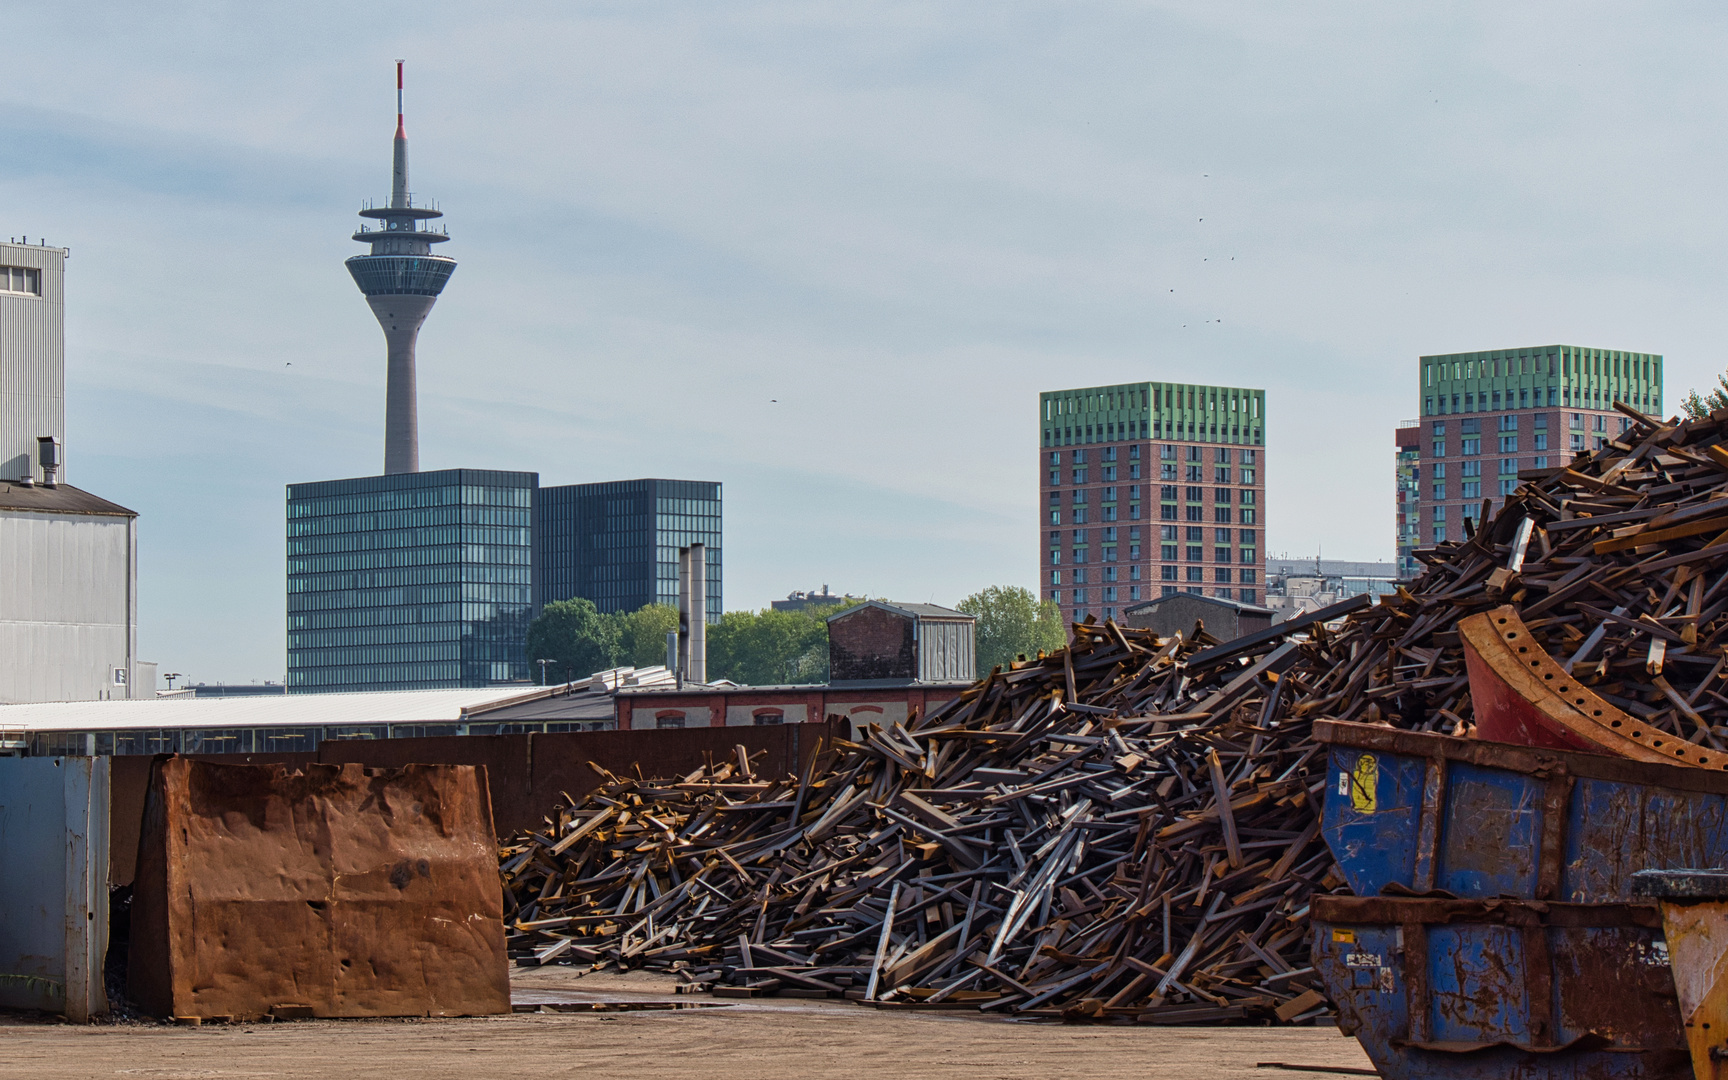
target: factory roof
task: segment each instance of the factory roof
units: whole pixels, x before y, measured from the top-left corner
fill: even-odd
[[[36,703],[0,705],[0,729],[39,731],[93,731],[183,728],[241,728],[322,725],[362,725],[460,722],[505,706],[537,700],[568,691],[565,686],[537,687],[516,685],[490,688],[386,691],[357,693],[319,693],[253,697],[211,698],[166,697],[149,699]],[[587,679],[575,686],[587,690]]]
[[[137,517],[136,512],[77,488],[64,484],[49,486],[41,484],[24,485],[15,481],[0,481],[0,510],[50,513]]]
[[[975,616],[938,605],[922,603],[909,603],[869,600],[827,617],[829,622],[855,613],[864,607],[874,607],[913,616],[920,619],[938,619],[975,621]]]

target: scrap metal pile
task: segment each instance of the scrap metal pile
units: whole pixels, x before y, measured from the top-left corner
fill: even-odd
[[[1110,624],[1078,627],[1073,647],[985,679],[956,700],[907,725],[872,727],[858,744],[839,740],[798,778],[755,777],[745,756],[672,782],[614,778],[540,834],[520,838],[505,851],[513,951],[520,959],[674,968],[693,984],[850,995],[855,998],[1163,1022],[1305,1017],[1325,1009],[1306,962],[1307,897],[1338,883],[1313,810],[1322,763],[1303,723],[1270,724],[1269,675],[1296,658],[1293,643],[1220,647],[1202,634],[1167,638]]]
[[[1464,733],[1470,725],[1469,687],[1456,623],[1464,616],[1510,602],[1576,677],[1624,708],[1675,733],[1720,748],[1728,575],[1707,576],[1728,549],[1728,454],[1720,445],[1725,417],[1670,426],[1646,418],[1596,453],[1534,475],[1478,533],[1425,555],[1431,566],[1413,584],[1371,606],[1365,597],[1221,646],[1200,632],[1168,638],[1107,623],[1076,625],[1071,647],[993,674],[930,714],[831,745],[798,777],[756,777],[745,754],[673,781],[614,778],[538,832],[514,838],[503,851],[511,950],[520,962],[660,967],[720,993],[812,993],[887,1002],[1140,1022],[1299,1021],[1326,1011],[1308,960],[1308,896],[1341,885],[1319,831],[1318,804],[1326,766],[1309,726],[1322,717]]]
[[[1561,467],[1521,474],[1526,480],[1479,533],[1424,555],[1431,566],[1409,588],[1354,616],[1335,642],[1372,661],[1356,667],[1347,685],[1332,675],[1325,694],[1311,694],[1299,708],[1347,720],[1385,720],[1399,727],[1465,734],[1472,719],[1459,620],[1506,603],[1514,607],[1538,644],[1577,680],[1614,705],[1679,738],[1716,750],[1728,749],[1728,503],[1728,412],[1668,425],[1620,407],[1635,422],[1606,445]]]

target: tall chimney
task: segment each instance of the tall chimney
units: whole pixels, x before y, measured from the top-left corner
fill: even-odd
[[[679,549],[679,611],[678,670],[680,686],[685,679],[698,683],[706,683],[706,580],[705,545],[697,544]]]

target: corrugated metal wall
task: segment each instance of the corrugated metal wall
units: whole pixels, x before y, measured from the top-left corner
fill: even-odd
[[[17,479],[35,468],[38,436],[51,435],[65,441],[64,350],[64,249],[0,242],[0,265],[40,269],[41,297],[0,293],[0,478]],[[64,464],[59,477],[64,481],[67,476]]]
[[[0,658],[0,703],[127,698],[129,683],[114,683],[114,668],[130,671],[135,642],[133,521],[121,517],[0,511]]]
[[[976,679],[975,628],[972,622],[919,620],[919,679],[924,681],[969,680]]]
[[[13,869],[0,877],[0,1007],[58,1012],[79,1023],[107,1010],[103,971],[108,932],[110,781],[109,758],[0,758],[0,864]]]

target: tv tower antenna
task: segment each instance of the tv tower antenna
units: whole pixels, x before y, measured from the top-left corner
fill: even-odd
[[[346,259],[347,267],[381,325],[387,342],[387,377],[384,473],[418,472],[417,379],[415,349],[419,330],[457,265],[452,258],[432,254],[432,245],[449,240],[448,234],[423,225],[443,214],[426,203],[416,206],[409,188],[407,143],[404,119],[404,61],[396,60],[398,122],[393,143],[393,172],[389,206],[361,209],[360,217],[376,220],[376,225],[363,225],[352,239],[370,245],[370,253]]]

